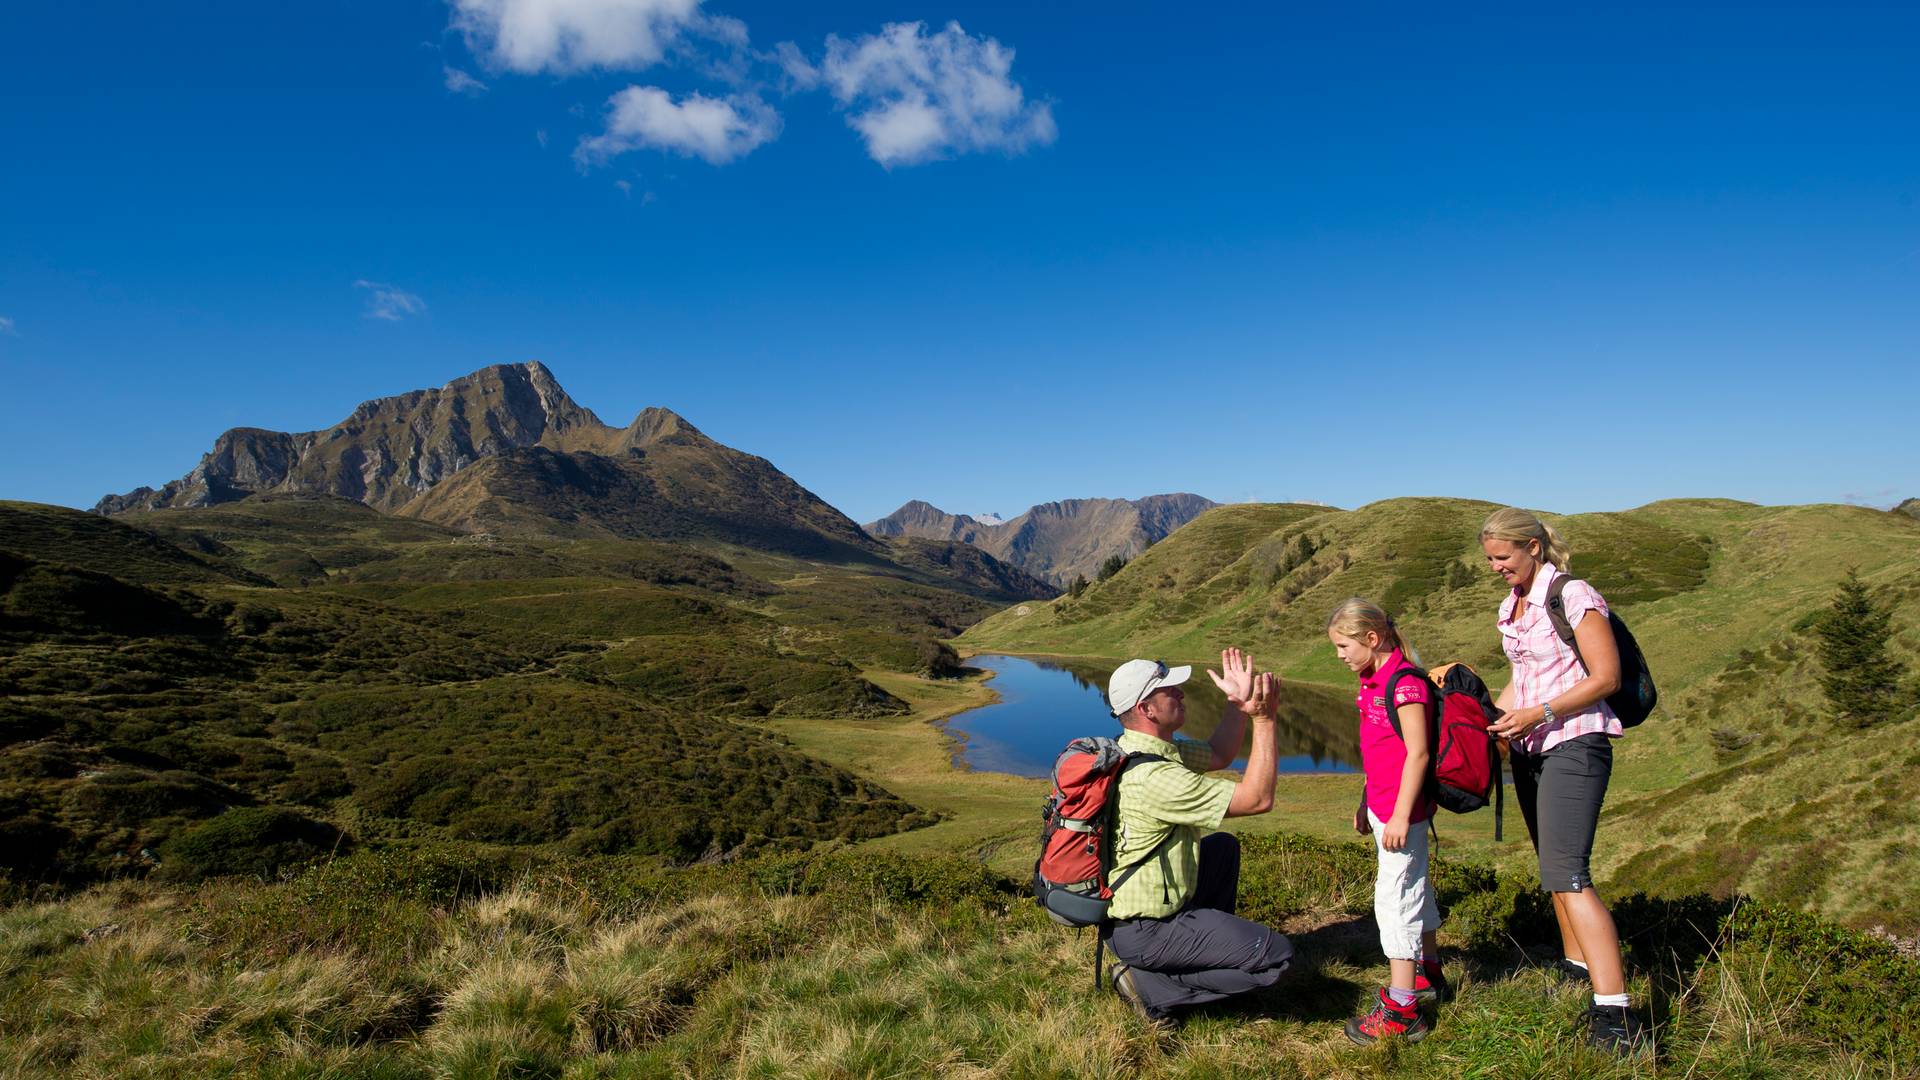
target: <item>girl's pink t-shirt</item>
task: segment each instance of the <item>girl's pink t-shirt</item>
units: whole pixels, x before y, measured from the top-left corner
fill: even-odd
[[[1389,676],[1396,670],[1413,668],[1397,649],[1371,673],[1362,676],[1356,703],[1359,715],[1359,738],[1368,809],[1383,821],[1390,820],[1396,807],[1407,754],[1406,745],[1390,722],[1385,694]],[[1431,704],[1426,679],[1408,675],[1400,680],[1394,690],[1394,708],[1410,703]],[[1410,824],[1426,821],[1433,813],[1432,803],[1424,795],[1414,803]]]

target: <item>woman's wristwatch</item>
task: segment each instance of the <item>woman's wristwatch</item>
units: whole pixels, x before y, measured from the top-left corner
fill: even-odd
[[[1550,702],[1542,704],[1543,713],[1542,726],[1552,726],[1555,722],[1555,715]]]

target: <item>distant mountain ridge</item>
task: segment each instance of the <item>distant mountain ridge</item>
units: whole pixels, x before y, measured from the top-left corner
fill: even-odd
[[[1045,582],[988,556],[967,557],[880,541],[764,459],[720,444],[668,409],[648,407],[623,429],[610,426],[571,399],[543,363],[531,362],[483,368],[440,387],[367,401],[330,428],[298,434],[239,427],[223,433],[192,472],[163,486],[104,497],[93,511],[114,516],[216,507],[256,496],[337,497],[385,514],[472,533],[518,538],[711,541],[835,562],[858,562],[996,599],[1041,598],[1056,591]]]
[[[94,510],[101,514],[217,505],[264,493],[326,494],[361,502],[375,509],[461,529],[514,535],[751,538],[757,530],[806,533],[773,545],[782,549],[837,544],[872,553],[884,550],[851,521],[761,458],[724,447],[666,408],[646,408],[626,428],[613,428],[572,400],[542,363],[487,367],[437,388],[366,401],[345,420],[321,431],[288,433],[238,427],[222,434],[192,473],[161,487],[103,498]]]
[[[1081,575],[1093,580],[1103,562],[1115,555],[1129,559],[1217,504],[1197,494],[1175,493],[1148,496],[1140,499],[1075,499],[1040,504],[1005,522],[988,522],[963,514],[951,514],[920,500],[910,501],[888,516],[865,526],[867,532],[878,537],[911,537],[967,543],[1063,589]]]

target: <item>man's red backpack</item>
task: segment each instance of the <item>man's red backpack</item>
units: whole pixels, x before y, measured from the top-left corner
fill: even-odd
[[[1426,793],[1440,806],[1454,813],[1468,813],[1493,803],[1495,810],[1495,840],[1502,840],[1503,812],[1502,766],[1498,743],[1488,728],[1498,714],[1486,685],[1472,668],[1463,663],[1451,663],[1436,669],[1439,683],[1426,672],[1408,665],[1390,674],[1385,690],[1386,701],[1392,703],[1397,683],[1406,678],[1420,678],[1429,685],[1429,702],[1438,702],[1438,708],[1428,708],[1430,762]],[[1389,705],[1386,713],[1396,732],[1404,740],[1397,711]]]
[[[1122,773],[1139,762],[1168,760],[1160,755],[1125,751],[1113,738],[1085,737],[1072,740],[1058,757],[1052,774],[1053,789],[1043,808],[1044,823],[1033,879],[1034,898],[1054,920],[1076,928],[1104,923],[1114,891],[1165,844],[1165,840],[1140,859],[1115,873],[1112,865],[1115,818],[1114,793]]]

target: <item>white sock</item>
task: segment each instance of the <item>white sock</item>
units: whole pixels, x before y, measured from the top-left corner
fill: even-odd
[[[1588,965],[1583,961],[1573,959],[1569,957],[1564,958],[1566,963],[1573,965],[1584,971],[1588,969]]]
[[[1412,989],[1402,989],[1390,986],[1387,990],[1390,999],[1397,1005],[1404,1007],[1412,1005],[1416,999]]]
[[[1613,1007],[1628,1007],[1630,999],[1628,993],[1618,994],[1596,994],[1592,996],[1596,1006]]]

